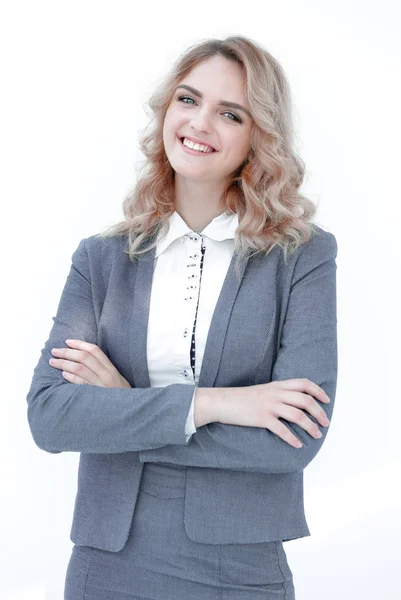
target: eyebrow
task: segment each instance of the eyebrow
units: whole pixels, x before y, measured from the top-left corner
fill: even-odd
[[[235,108],[245,113],[251,118],[252,118],[251,112],[241,105],[237,103],[221,100],[220,99],[219,104],[219,105],[224,106]],[[176,90],[180,88],[186,89],[195,95],[201,98],[203,98],[203,93],[188,85],[182,84],[178,86],[177,86]]]

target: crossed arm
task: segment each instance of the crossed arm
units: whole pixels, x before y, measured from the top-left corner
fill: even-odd
[[[273,369],[271,381],[299,378],[307,378],[320,386],[330,398],[330,404],[321,404],[331,422],[335,400],[338,364],[337,353],[336,270],[337,243],[333,234],[326,233],[323,239],[316,236],[298,260],[294,274],[286,316],[281,338],[281,344]],[[329,427],[322,428],[322,438],[315,439],[299,425],[282,419],[284,423],[303,443],[302,449],[295,448],[267,429],[224,424],[217,422],[210,423],[198,429],[187,446],[169,445],[153,450],[143,450],[138,453],[141,462],[165,462],[181,465],[272,473],[283,473],[303,470],[317,454],[325,440]],[[316,419],[308,413],[308,418],[318,424]]]
[[[53,326],[35,370],[27,398],[29,424],[35,443],[41,448],[52,453],[67,451],[102,453],[138,452],[140,462],[162,462],[193,466],[272,473],[300,471],[311,461],[323,444],[328,428],[324,429],[322,438],[315,440],[302,428],[292,423],[284,422],[303,443],[303,447],[299,449],[293,447],[267,429],[229,425],[215,422],[199,427],[187,445],[184,429],[195,386],[185,384],[174,384],[161,388],[106,388],[91,384],[79,385],[67,382],[60,371],[50,366],[51,348],[64,346],[66,338],[79,339],[96,344],[97,330],[93,307],[87,251],[84,238],[73,254],[71,268],[64,287]],[[337,375],[336,298],[336,264],[337,244],[333,234],[325,234],[324,238],[316,237],[299,256],[294,274],[280,348],[272,373],[272,380],[307,377],[323,388],[332,401],[324,406],[329,420],[333,412]]]

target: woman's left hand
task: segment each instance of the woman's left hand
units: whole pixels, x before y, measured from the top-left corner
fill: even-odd
[[[63,375],[68,382],[79,384],[90,384],[102,387],[115,388],[131,388],[129,382],[121,375],[98,345],[79,340],[70,340],[66,340],[69,348],[53,348],[51,351],[55,358],[49,360],[50,365],[56,368],[63,370]]]

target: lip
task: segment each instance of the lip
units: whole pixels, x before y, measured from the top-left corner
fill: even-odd
[[[186,135],[182,136],[177,136],[181,143],[184,138],[186,138],[194,142],[195,143],[201,144],[206,146],[212,148],[214,152],[217,152],[217,149],[213,147],[213,146],[206,142],[190,136]]]

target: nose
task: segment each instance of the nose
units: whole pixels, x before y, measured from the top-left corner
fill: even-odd
[[[212,132],[211,126],[210,119],[205,111],[199,110],[192,118],[190,124],[195,136],[196,131],[210,133]]]

